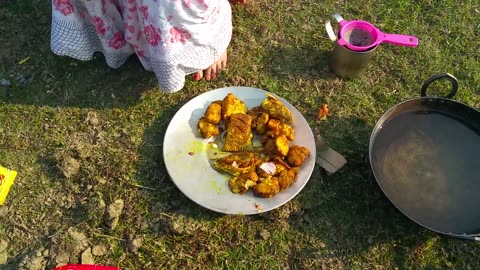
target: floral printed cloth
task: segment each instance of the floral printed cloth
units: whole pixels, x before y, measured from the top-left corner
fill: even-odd
[[[183,88],[186,75],[205,69],[214,63],[228,47],[232,35],[231,10],[228,0],[52,0],[52,16],[51,49],[55,54],[68,56],[81,60],[91,60],[95,51],[103,52],[108,65],[113,68],[118,68],[134,53],[138,56],[145,69],[155,72],[161,90],[168,92],[174,92]]]

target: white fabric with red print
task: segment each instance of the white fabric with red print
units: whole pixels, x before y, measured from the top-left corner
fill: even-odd
[[[81,60],[91,60],[95,51],[103,52],[108,65],[113,68],[119,68],[132,53],[137,55],[145,69],[155,72],[161,90],[168,92],[174,92],[183,88],[186,75],[205,69],[214,63],[227,48],[231,38],[232,29],[230,5],[227,0],[52,0],[52,21],[51,44],[52,51],[59,55],[65,55]]]

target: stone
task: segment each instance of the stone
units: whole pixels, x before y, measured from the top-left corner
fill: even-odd
[[[98,245],[93,246],[92,250],[92,254],[95,256],[103,256],[107,254],[107,249],[105,245],[100,244]]]
[[[28,270],[44,270],[46,266],[46,262],[44,258],[41,256],[35,256],[25,265]]]
[[[84,264],[91,264],[91,265],[95,264],[94,259],[92,253],[92,249],[90,247],[86,249],[86,250],[82,252],[81,257],[81,263]]]
[[[135,233],[132,231],[126,230],[124,233],[126,240],[126,249],[131,252],[136,253],[143,243],[143,238],[141,237],[135,237]]]
[[[63,173],[66,178],[70,178],[78,174],[80,170],[80,163],[75,159],[71,157],[64,157],[66,158],[62,160],[61,165],[61,169]]]
[[[55,263],[57,268],[58,267],[68,264],[70,259],[70,256],[67,252],[63,251],[59,251],[55,258]]]
[[[94,112],[88,112],[87,115],[86,119],[85,119],[90,125],[95,126],[99,125],[100,122],[96,113]]]
[[[8,243],[6,240],[0,239],[0,265],[5,265],[7,263],[8,257],[7,251]]]
[[[120,199],[116,200],[106,208],[105,217],[105,222],[107,226],[111,229],[114,229],[117,225],[124,206],[124,201]]]
[[[129,249],[132,252],[137,252],[140,247],[141,247],[143,243],[143,239],[139,237],[138,237],[134,239],[132,239],[134,240],[130,242]]]
[[[89,244],[88,239],[84,233],[80,232],[79,232],[72,227],[68,229],[68,233],[71,239],[72,239],[71,248],[70,250],[72,254],[72,256],[78,256],[85,248],[89,246]]]
[[[0,206],[0,217],[6,217],[6,216],[8,212],[8,207],[6,206]]]
[[[268,239],[270,237],[270,233],[266,230],[265,229],[261,231],[260,230],[259,236],[260,234],[260,237],[264,240]]]

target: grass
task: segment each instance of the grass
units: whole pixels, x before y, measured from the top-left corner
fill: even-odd
[[[193,82],[189,77],[183,91],[173,94],[164,94],[158,90],[153,73],[145,71],[134,57],[119,69],[109,69],[99,53],[93,61],[83,62],[53,55],[49,50],[50,4],[46,1],[9,1],[0,3],[0,77],[11,81],[12,87],[0,87],[0,164],[20,172],[5,205],[0,208],[0,239],[8,240],[8,263],[0,268],[17,269],[43,248],[51,252],[43,258],[45,268],[56,266],[52,252],[60,247],[71,251],[71,262],[78,262],[79,255],[68,231],[71,227],[87,236],[88,246],[103,244],[109,248],[107,256],[95,257],[95,263],[118,266],[124,269],[480,269],[480,243],[444,237],[416,225],[393,207],[378,188],[368,162],[369,135],[376,120],[389,108],[406,99],[419,96],[422,81],[437,73],[450,72],[460,80],[460,89],[455,99],[475,108],[480,108],[480,60],[478,52],[478,37],[480,33],[480,6],[477,1],[370,1],[260,0],[234,7],[234,35],[229,51],[229,67],[214,81]],[[188,100],[208,90],[233,85],[251,86],[271,91],[289,100],[332,147],[345,156],[349,163],[331,177],[317,168],[303,191],[289,203],[264,215],[252,216],[226,216],[203,209],[181,194],[168,177],[162,158],[163,135],[172,116]],[[327,61],[332,45],[323,28],[324,21],[337,11],[347,19],[364,19],[372,22],[386,32],[417,35],[421,44],[415,49],[384,44],[376,50],[374,59],[364,74],[353,80],[340,80],[328,70]],[[103,207],[117,199],[124,199],[125,206],[118,227],[111,231],[102,224]],[[80,163],[79,172],[67,180],[60,169],[72,157]],[[144,240],[136,253],[128,250],[126,231]],[[326,102],[332,114],[326,122],[315,122],[316,111]],[[16,79],[20,75],[31,75],[32,81],[24,85]],[[18,63],[27,57],[31,57],[26,63]]]

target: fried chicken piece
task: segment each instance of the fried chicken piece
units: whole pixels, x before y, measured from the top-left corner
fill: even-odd
[[[249,190],[249,188],[253,187],[256,185],[259,178],[257,174],[254,172],[247,172],[249,173],[245,173],[238,176],[233,176],[229,181],[229,187],[230,189],[233,193],[244,194]]]
[[[285,136],[281,135],[270,139],[265,143],[264,147],[264,151],[267,155],[275,157],[286,157],[289,151],[289,142],[286,138]]]
[[[222,107],[221,111],[222,117],[223,120],[227,120],[232,114],[242,113],[244,114],[246,113],[248,109],[245,103],[239,99],[234,95],[232,93],[228,93],[228,95],[223,99],[222,103]]]
[[[282,121],[279,120],[274,118],[270,118],[272,119],[269,119],[268,124],[267,122],[268,133],[272,138],[281,134],[283,125],[282,126]]]
[[[215,169],[228,173],[234,176],[238,176],[249,172],[253,172],[256,170],[256,166],[261,162],[262,162],[262,158],[258,155],[251,152],[244,152],[242,153],[236,153],[214,160],[213,165]]]
[[[287,140],[292,141],[293,141],[295,136],[295,132],[294,128],[289,125],[290,124],[283,123],[282,125],[282,129],[281,134],[283,134],[286,138]]]
[[[234,152],[251,150],[252,144],[251,146],[253,135],[251,128],[252,117],[244,113],[235,113],[230,116],[228,123],[227,132],[225,137],[225,141],[222,149],[223,151]]]
[[[294,167],[298,167],[302,165],[309,156],[311,151],[307,148],[302,146],[297,145],[293,145],[289,150],[287,156],[287,161],[290,165]]]
[[[274,164],[275,162],[276,168],[274,175],[275,176],[279,175],[282,171],[286,170],[291,169],[291,168],[288,163],[285,162],[283,158],[277,158],[273,159]]]
[[[207,121],[205,117],[203,117],[199,119],[198,126],[200,132],[203,138],[209,138],[213,136],[215,136],[219,134],[219,130],[217,126]]]
[[[261,181],[254,186],[253,189],[255,195],[266,198],[270,198],[276,195],[280,190],[280,188],[279,183],[277,178],[269,176],[262,181]]]
[[[267,135],[273,137],[281,135],[284,135],[287,140],[292,141],[293,141],[294,137],[294,130],[290,125],[283,122],[277,119],[273,118],[272,118],[268,121],[267,125],[268,131],[267,130]]]
[[[221,102],[215,101],[208,106],[206,111],[204,115],[206,121],[212,124],[217,125],[220,123],[221,119],[221,113],[222,107]]]
[[[260,107],[262,106],[256,106],[246,112],[248,115],[252,116],[252,129],[256,129],[257,123],[257,121],[261,116],[263,112],[263,109]]]
[[[278,178],[278,182],[280,190],[281,191],[285,190],[286,189],[290,186],[296,181],[296,177],[299,170],[299,167],[295,167],[290,169],[284,170],[279,174]]]
[[[263,112],[257,119],[256,122],[256,132],[261,135],[266,133],[268,129],[267,126],[268,120],[269,122],[269,117],[268,113]]]
[[[267,94],[267,98],[262,101],[261,106],[271,117],[276,118],[285,122],[288,123],[292,122],[293,118],[292,114],[284,104],[278,100],[273,96],[269,94]]]

